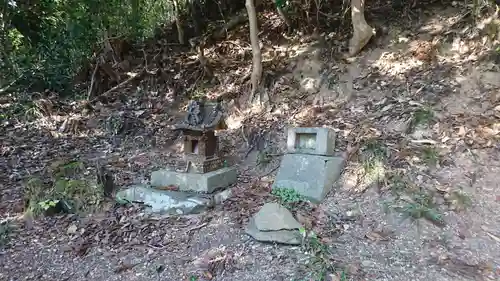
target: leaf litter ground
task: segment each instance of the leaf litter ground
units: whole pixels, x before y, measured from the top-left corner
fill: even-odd
[[[79,159],[91,172],[99,160],[113,172],[119,186],[145,181],[152,170],[176,163],[178,152],[177,138],[168,128],[180,115],[177,108],[183,101],[177,97],[166,105],[167,95],[175,90],[176,81],[160,84],[154,79],[142,79],[156,89],[132,90],[127,100],[97,105],[92,113],[78,115],[78,105],[58,104],[54,98],[36,109],[37,119],[28,123],[12,120],[2,125],[2,182],[2,219],[9,220],[10,229],[2,228],[3,247],[0,251],[1,280],[12,280],[157,280],[317,280],[310,277],[318,269],[301,247],[288,247],[256,243],[243,234],[242,227],[263,203],[277,199],[270,194],[272,179],[285,145],[284,129],[289,125],[330,126],[337,131],[339,151],[349,160],[337,190],[318,206],[299,206],[294,212],[301,223],[314,230],[330,251],[326,261],[339,271],[329,280],[498,280],[500,261],[500,193],[497,177],[500,167],[498,131],[500,77],[497,64],[484,55],[490,52],[476,40],[467,40],[451,19],[460,17],[458,9],[414,21],[401,19],[387,28],[391,31],[376,40],[356,60],[346,63],[331,55],[331,41],[313,46],[306,39],[290,48],[300,55],[291,61],[279,58],[268,62],[266,75],[274,106],[268,111],[253,113],[237,107],[238,103],[229,104],[229,130],[222,135],[222,147],[241,173],[232,198],[209,213],[184,217],[156,217],[145,214],[139,206],[123,207],[106,204],[101,212],[86,217],[68,216],[37,219],[28,224],[14,218],[24,209],[22,180],[36,174],[44,174],[52,162]],[[250,69],[249,58],[239,56],[238,63],[226,62],[239,70],[234,76],[222,76],[228,68],[220,67],[219,86],[203,88],[210,94],[231,95],[246,87],[242,79]],[[243,29],[207,52],[207,58],[232,44],[248,45]],[[448,34],[435,52],[425,33]]]

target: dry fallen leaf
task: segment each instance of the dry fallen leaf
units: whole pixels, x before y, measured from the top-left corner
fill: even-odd
[[[69,226],[66,232],[67,234],[72,235],[76,233],[78,229],[79,228],[75,225],[73,224]]]
[[[329,281],[339,281],[341,280],[340,276],[336,273],[330,273],[329,275],[328,273],[326,280]]]

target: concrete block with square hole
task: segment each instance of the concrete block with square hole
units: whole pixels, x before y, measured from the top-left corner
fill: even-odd
[[[325,128],[299,128],[289,128],[287,143],[288,149],[288,153],[282,158],[280,168],[273,184],[272,189],[285,188],[292,189],[313,202],[318,203],[323,200],[339,178],[345,163],[344,158],[334,156],[335,140],[335,135],[333,130]]]
[[[335,143],[335,133],[332,129],[319,127],[298,127],[294,128],[288,128],[287,147],[287,153],[311,154],[318,155],[330,156],[334,155]]]

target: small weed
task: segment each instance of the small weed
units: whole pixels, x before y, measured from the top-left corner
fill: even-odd
[[[55,168],[54,175],[56,178],[69,177],[73,177],[77,176],[77,173],[81,172],[84,168],[84,164],[78,161],[71,161],[69,162],[53,168]]]
[[[395,210],[403,215],[403,220],[410,219],[415,222],[418,222],[419,219],[425,219],[431,222],[436,225],[443,226],[444,222],[442,215],[436,210],[433,202],[433,198],[430,194],[422,193],[414,194],[412,202],[407,202],[402,206],[396,207]]]
[[[414,131],[417,127],[422,126],[428,126],[434,117],[434,115],[430,107],[423,107],[425,108],[421,108],[414,112],[410,122],[409,130]]]
[[[393,210],[402,215],[402,221],[409,219],[414,222],[418,225],[420,219],[425,219],[436,225],[441,227],[445,225],[445,223],[442,215],[436,208],[432,195],[427,193],[422,192],[418,192],[409,198],[408,197],[404,200],[399,198],[395,200],[390,200],[382,202],[382,206],[385,213],[389,213]]]
[[[303,196],[293,189],[287,188],[276,188],[271,191],[271,195],[277,196],[281,204],[288,204],[297,203],[303,201],[307,201]]]
[[[189,281],[198,281],[198,277],[197,276],[193,276],[193,275],[189,277]]]
[[[327,274],[332,273],[337,271],[337,268],[333,264],[331,260],[331,254],[327,246],[318,238],[314,232],[310,231],[308,232],[304,227],[299,230],[302,237],[302,247],[306,253],[310,254],[310,259],[308,264],[309,268],[309,273],[305,280],[309,280],[322,281],[327,280]],[[348,280],[344,270],[341,271],[342,280]]]
[[[9,243],[11,234],[14,228],[13,227],[10,221],[2,221],[4,222],[0,222],[0,247],[4,247]]]
[[[46,211],[51,208],[56,207],[56,205],[61,201],[57,200],[46,200],[38,203],[42,209]]]
[[[402,176],[398,174],[391,176],[391,178],[389,180],[389,187],[393,194],[398,197],[405,192],[407,192],[409,190],[408,183],[404,180]]]
[[[363,169],[365,177],[368,181],[373,182],[379,182],[385,178],[386,171],[385,162],[388,156],[388,152],[385,146],[381,143],[375,140],[371,140],[365,144],[364,149],[363,147],[361,158],[362,156]]]
[[[429,147],[424,147],[422,156],[427,165],[435,167],[439,162],[440,158],[438,150],[434,147]]]
[[[460,210],[464,210],[471,206],[472,205],[472,201],[470,197],[466,193],[461,190],[455,190],[457,191],[453,191],[446,196],[445,198],[450,205],[451,205],[452,209],[460,211]]]

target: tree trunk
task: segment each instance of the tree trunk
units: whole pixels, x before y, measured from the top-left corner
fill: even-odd
[[[130,0],[131,10],[132,23],[134,36],[136,36],[139,29],[140,23],[140,5],[139,0]]]
[[[349,43],[349,56],[355,56],[368,42],[375,33],[374,29],[366,22],[364,14],[365,0],[351,0],[351,11],[353,30],[353,36]]]
[[[290,20],[286,14],[281,6],[277,3],[276,4],[276,8],[279,15],[283,20],[287,26],[287,32],[290,33],[292,32],[292,24]]]
[[[262,57],[258,35],[258,25],[255,7],[253,0],[246,0],[245,4],[247,11],[249,20],[250,34],[250,38],[253,56],[252,62],[253,68],[251,78],[251,89],[250,102],[252,103],[257,102],[262,105],[263,101],[263,98],[260,87],[262,76]]]
[[[200,19],[200,18],[197,8],[198,10],[199,6],[198,0],[190,0],[189,2],[189,6],[192,22],[193,20],[193,24],[195,32],[195,37],[197,37],[201,36]]]
[[[177,25],[178,39],[179,43],[183,45],[185,44],[184,33],[181,20],[180,21],[180,17],[181,11],[180,13],[179,7],[178,0],[173,0],[175,17],[176,27]]]

